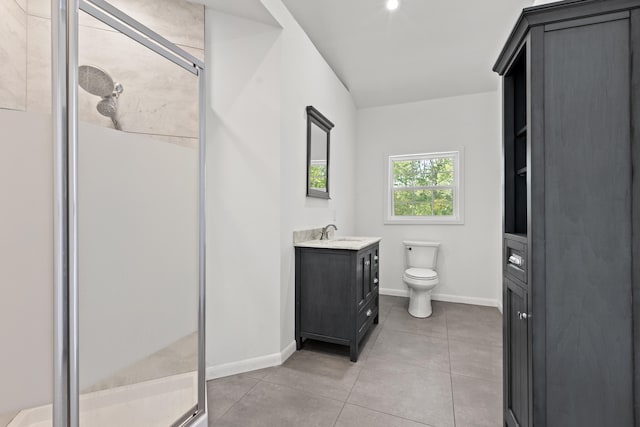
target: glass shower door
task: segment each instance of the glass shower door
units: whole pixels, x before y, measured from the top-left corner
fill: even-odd
[[[199,119],[200,69],[165,47],[167,41],[153,36],[153,31],[142,35],[132,19],[101,1],[80,2],[78,38],[78,149],[77,153],[78,211],[78,356],[79,426],[168,426],[188,418],[203,408],[201,400],[200,335],[200,237],[203,230],[199,221],[201,152]]]

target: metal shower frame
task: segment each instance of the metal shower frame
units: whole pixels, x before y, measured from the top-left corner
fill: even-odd
[[[52,106],[54,153],[54,360],[53,427],[79,427],[78,335],[79,331],[78,314],[79,310],[78,287],[78,17],[81,10],[198,77],[199,88],[198,217],[198,284],[199,290],[198,313],[198,403],[175,422],[173,426],[194,426],[206,422],[205,351],[205,285],[206,275],[205,256],[206,252],[205,237],[205,70],[204,63],[155,32],[103,0],[52,0]]]

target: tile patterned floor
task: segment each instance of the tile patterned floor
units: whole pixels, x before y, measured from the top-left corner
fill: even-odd
[[[407,298],[380,296],[380,323],[366,336],[358,363],[350,363],[346,347],[310,341],[281,366],[214,380],[208,382],[209,425],[217,427],[305,427],[310,426],[365,427],[497,427],[502,425],[502,318],[497,309],[469,305],[435,302],[433,316],[427,319],[416,319],[407,314]]]

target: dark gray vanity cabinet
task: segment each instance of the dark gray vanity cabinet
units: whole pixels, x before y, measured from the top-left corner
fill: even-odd
[[[350,359],[357,362],[359,351],[359,344],[372,324],[378,323],[379,283],[379,247],[377,243],[359,250],[295,247],[296,293],[295,300],[296,306],[295,333],[297,349],[301,348],[306,338],[350,346]]]
[[[524,9],[493,70],[503,76],[503,142],[504,222],[503,247],[504,425],[509,427],[640,426],[640,172],[640,0],[570,0]]]

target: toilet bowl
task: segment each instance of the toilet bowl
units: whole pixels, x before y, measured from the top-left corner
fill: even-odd
[[[431,295],[434,288],[440,282],[436,271],[437,263],[437,256],[440,243],[436,242],[406,241],[403,243],[405,247],[405,270],[403,276],[403,280],[409,289],[409,298],[410,298],[408,311],[413,317],[422,318],[428,317],[432,314]]]

